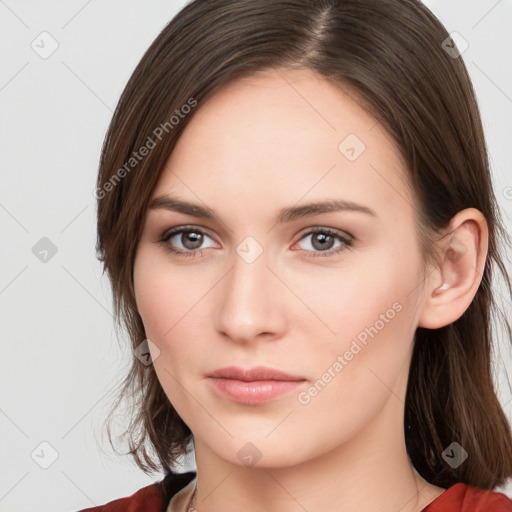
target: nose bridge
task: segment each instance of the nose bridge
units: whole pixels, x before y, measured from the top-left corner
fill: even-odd
[[[236,253],[233,257],[233,266],[225,279],[222,289],[222,296],[219,301],[218,318],[218,329],[228,335],[231,339],[248,341],[261,333],[270,333],[275,334],[279,329],[279,318],[281,311],[275,291],[278,281],[268,267],[272,265],[269,259],[269,253],[255,238],[248,236],[236,247]]]

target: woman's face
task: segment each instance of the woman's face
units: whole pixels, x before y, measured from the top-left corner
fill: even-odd
[[[197,109],[176,145],[151,198],[162,198],[148,210],[136,257],[134,275],[136,298],[147,336],[153,345],[154,369],[170,401],[194,434],[195,443],[229,463],[274,467],[296,464],[350,444],[369,449],[384,447],[403,425],[403,407],[413,340],[425,297],[422,263],[415,228],[415,202],[406,183],[407,170],[384,128],[347,95],[310,71],[273,70],[230,83]],[[270,374],[245,375],[253,382],[241,382],[234,373],[213,379],[213,371],[234,366],[244,370],[262,366],[290,374],[295,380],[285,382]],[[305,204],[338,202],[352,208],[305,208]],[[187,213],[170,208],[178,201],[191,204]],[[211,217],[199,215],[204,209],[214,213]]]

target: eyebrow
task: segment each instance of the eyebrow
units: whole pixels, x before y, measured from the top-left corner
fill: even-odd
[[[375,211],[364,205],[345,200],[335,199],[312,202],[298,206],[293,206],[282,208],[278,213],[276,223],[282,223],[291,222],[299,219],[324,213],[347,211],[364,213],[374,217],[378,217]],[[149,210],[162,209],[177,212],[199,218],[212,219],[219,218],[216,211],[207,207],[182,200],[167,195],[155,197],[150,203]]]

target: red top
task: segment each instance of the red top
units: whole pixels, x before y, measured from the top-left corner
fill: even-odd
[[[512,500],[502,493],[479,489],[462,483],[457,483],[450,487],[426,507],[422,512],[512,512]]]
[[[79,512],[165,512],[169,502],[173,495],[190,482],[195,476],[195,472],[190,472],[179,475],[170,473],[162,481],[156,482],[140,489],[129,497],[121,498],[100,506],[80,510]],[[502,493],[477,488],[461,483],[457,483],[449,488],[426,507],[422,512],[512,512],[512,500]]]

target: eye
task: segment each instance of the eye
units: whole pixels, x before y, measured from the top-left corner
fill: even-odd
[[[201,247],[205,241],[205,237],[211,239],[203,229],[193,226],[183,226],[164,232],[157,242],[164,244],[167,251],[179,257],[198,257],[202,255],[202,250],[208,247]],[[301,242],[309,237],[312,237],[309,245],[313,249],[300,249],[310,254],[311,257],[329,257],[334,255],[353,246],[354,238],[350,235],[339,232],[330,228],[319,227],[309,231],[298,241]],[[336,241],[340,242],[336,249],[333,249],[333,245]],[[215,243],[209,247],[216,247]],[[182,248],[178,247],[180,243]]]
[[[310,237],[312,238],[308,245],[313,249],[303,249],[307,252],[310,252],[312,257],[330,257],[352,247],[355,239],[350,235],[342,233],[332,229],[323,227],[321,228],[316,228],[307,232],[301,239],[300,242]],[[336,240],[340,242],[336,249],[332,249]]]
[[[192,257],[201,256],[202,250],[197,250],[204,243],[205,237],[212,239],[202,229],[192,226],[184,226],[170,231],[166,231],[158,241],[164,244],[167,250],[179,257]],[[176,245],[181,244],[182,248],[176,249]],[[200,248],[204,249],[205,247]]]

